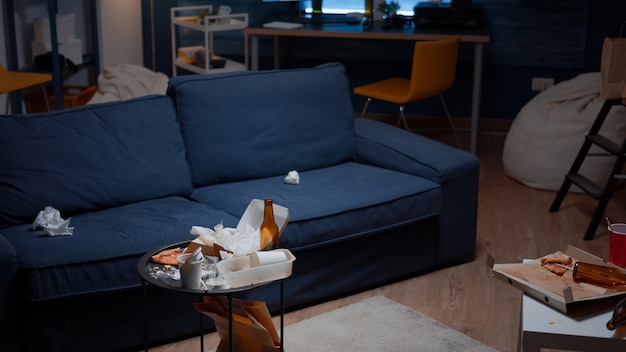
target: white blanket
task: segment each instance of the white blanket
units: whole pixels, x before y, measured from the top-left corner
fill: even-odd
[[[117,66],[105,68],[98,78],[98,90],[88,104],[99,103],[122,100],[153,94],[165,94],[169,79],[166,75],[158,72],[154,72],[141,66],[130,64],[121,64]]]

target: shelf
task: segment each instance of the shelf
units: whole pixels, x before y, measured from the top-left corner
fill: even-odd
[[[242,71],[246,70],[246,65],[239,62],[214,55],[213,58],[216,59],[222,59],[226,61],[226,65],[222,68],[211,68],[207,70],[206,68],[197,66],[198,65],[186,63],[181,60],[177,59],[175,61],[175,66],[195,73],[202,74],[206,73],[210,71],[210,73],[218,73],[229,72]]]
[[[207,15],[200,18],[201,13],[213,13],[213,5],[200,6],[176,7],[171,9],[172,43],[172,56],[173,76],[177,76],[177,68],[181,68],[191,72],[201,74],[243,71],[247,70],[247,47],[246,38],[244,35],[244,55],[246,62],[242,63],[222,57],[216,54],[214,47],[215,40],[213,36],[214,32],[231,31],[237,30],[241,31],[248,26],[248,13],[243,13],[220,15]],[[204,34],[203,44],[197,43],[204,48],[204,57],[207,58],[226,60],[226,65],[222,68],[210,68],[207,61],[204,67],[199,66],[194,63],[190,63],[177,58],[179,46],[178,42],[176,27],[199,32]],[[195,11],[196,15],[189,15]],[[180,35],[185,35],[181,30]]]
[[[80,68],[90,65],[94,68],[93,74],[95,82],[100,72],[98,23],[97,18],[97,5],[96,0],[88,0],[89,14],[86,20],[90,23],[91,27],[92,55],[87,55],[89,59],[83,54],[84,63],[77,65]],[[4,12],[6,15],[7,21],[9,64],[8,66],[10,70],[19,71],[17,36],[16,29],[14,0],[6,0],[4,3]],[[55,57],[59,56],[56,24],[57,4],[57,0],[46,0],[50,30],[50,40],[53,44],[50,50]],[[52,73],[53,78],[52,82],[56,96],[55,101],[56,106],[63,106],[62,95],[62,88],[64,75],[71,71],[67,69],[63,69],[53,65],[52,71],[46,71]],[[14,113],[22,113],[21,91],[13,93],[13,101]],[[39,1],[44,3],[44,0]]]
[[[76,64],[76,66],[79,70],[85,67],[92,66],[94,65],[95,61],[94,55],[88,54],[82,54],[82,61],[80,64]],[[21,71],[27,72],[44,73],[51,73],[51,70],[45,70],[37,69],[35,66],[27,68]],[[68,74],[75,73],[67,66],[60,70],[62,78]]]
[[[246,28],[248,25],[248,14],[231,14],[233,15],[221,16],[216,15],[212,16],[206,16],[204,21],[208,24],[201,24],[197,23],[198,17],[196,16],[180,17],[176,17],[172,19],[172,24],[198,31],[205,31],[210,32],[217,31],[236,30]],[[215,23],[210,23],[208,22],[215,21]]]

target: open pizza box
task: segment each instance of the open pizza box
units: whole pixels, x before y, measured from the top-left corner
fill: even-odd
[[[489,256],[488,264],[494,277],[517,288],[527,295],[553,308],[574,318],[581,318],[611,310],[626,292],[622,290],[608,289],[586,283],[576,283],[573,279],[573,268],[576,261],[614,267],[624,272],[624,270],[600,258],[568,244],[564,251],[558,251],[537,259],[525,261],[523,263],[495,264],[495,257]],[[570,269],[560,276],[544,268],[541,263],[541,259],[548,257],[571,257],[573,262]]]

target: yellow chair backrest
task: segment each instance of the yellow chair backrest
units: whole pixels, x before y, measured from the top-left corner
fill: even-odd
[[[410,83],[409,101],[414,101],[423,99],[440,94],[454,84],[460,36],[457,36],[447,39],[435,41],[420,41],[415,43]]]

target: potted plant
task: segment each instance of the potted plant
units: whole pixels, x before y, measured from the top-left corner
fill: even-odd
[[[403,25],[404,23],[402,16],[398,15],[397,12],[400,8],[399,2],[395,1],[386,1],[386,0],[378,4],[377,10],[382,13],[383,23],[383,28],[388,28],[392,25]]]

